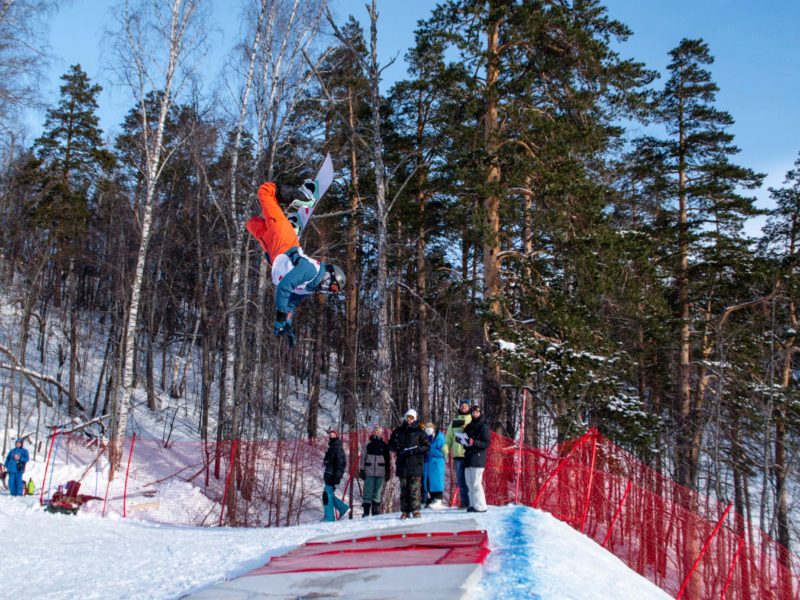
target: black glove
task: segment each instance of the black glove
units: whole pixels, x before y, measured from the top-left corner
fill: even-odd
[[[276,198],[280,204],[288,205],[299,195],[296,187],[284,184],[280,184],[276,182]]]
[[[362,480],[366,478],[366,474],[364,469],[360,469],[359,472],[359,478],[362,479]]]

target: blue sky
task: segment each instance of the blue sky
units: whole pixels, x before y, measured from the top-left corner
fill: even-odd
[[[741,150],[737,162],[768,175],[764,188],[758,194],[760,206],[768,205],[767,186],[781,186],[785,174],[800,153],[800,72],[796,63],[800,55],[800,35],[796,29],[800,19],[800,3],[796,0],[771,0],[767,2],[748,0],[605,0],[609,14],[629,26],[635,35],[617,49],[623,56],[634,58],[663,73],[668,60],[668,52],[683,38],[703,37],[716,60],[710,69],[720,89],[717,107],[731,113],[736,122],[731,129]],[[80,62],[91,78],[105,87],[101,99],[101,123],[106,131],[114,130],[131,104],[126,91],[110,84],[109,73],[103,71],[101,57],[105,49],[101,47],[103,29],[113,23],[110,0],[76,0],[60,9],[51,22],[50,43],[54,57],[50,71],[50,82],[44,85],[45,100],[56,98],[60,77],[72,63]],[[384,64],[397,56],[397,62],[384,72],[386,85],[405,76],[403,56],[412,43],[417,20],[426,18],[435,4],[432,0],[379,0],[379,59]],[[239,31],[238,13],[233,0],[214,0],[212,10],[217,29],[212,33],[214,51],[210,54],[208,82],[216,77],[220,58],[226,54]],[[349,14],[353,14],[367,26],[366,0],[332,0],[334,12],[341,22]],[[41,116],[31,116],[33,129],[41,124]],[[757,219],[748,229],[755,232],[761,221]]]

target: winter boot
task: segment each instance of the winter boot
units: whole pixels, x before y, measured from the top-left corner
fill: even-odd
[[[409,513],[403,512],[400,517],[401,520],[404,520],[409,518]]]
[[[379,515],[382,513],[381,506],[379,503],[372,503],[371,508],[372,506],[372,515],[375,516]]]
[[[414,511],[413,516],[415,518],[421,518],[421,512],[419,511]]]
[[[366,518],[370,516],[370,510],[372,505],[369,503],[365,503],[361,506],[363,507],[363,513],[362,517]]]

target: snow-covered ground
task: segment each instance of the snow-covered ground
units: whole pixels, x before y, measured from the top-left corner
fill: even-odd
[[[322,535],[401,526],[396,514],[285,528],[247,529],[168,527],[134,521],[80,514],[76,516],[46,514],[38,505],[38,497],[10,498],[5,491],[0,494],[0,535],[6,547],[0,557],[1,596],[8,597],[107,599],[122,598],[177,598],[238,576],[266,563],[271,556],[282,554],[310,538]],[[491,553],[486,563],[484,577],[470,595],[475,598],[559,600],[608,599],[664,600],[670,596],[627,568],[622,562],[590,540],[542,511],[519,506],[491,507],[487,514],[475,515],[449,509],[437,512],[425,511],[423,520],[474,518],[488,531]],[[426,598],[426,592],[409,584],[407,598]]]

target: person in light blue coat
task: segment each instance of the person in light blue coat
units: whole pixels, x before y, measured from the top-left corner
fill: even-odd
[[[443,496],[445,481],[445,465],[448,449],[445,443],[445,437],[436,427],[434,423],[428,422],[425,426],[425,432],[430,444],[430,448],[425,458],[423,474],[423,500],[426,507],[437,509],[444,507]]]
[[[10,450],[5,461],[5,467],[8,473],[8,487],[11,496],[23,496],[23,476],[26,465],[29,459],[29,453],[23,446],[23,439],[17,439],[14,448]]]

